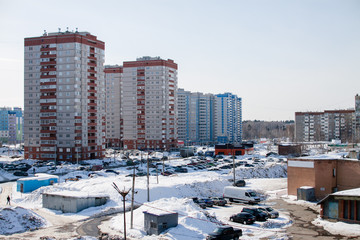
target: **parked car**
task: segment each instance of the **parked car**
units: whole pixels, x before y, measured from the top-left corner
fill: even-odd
[[[234,184],[234,186],[239,187],[244,187],[246,184],[245,180],[241,179],[242,180],[236,180]]]
[[[230,217],[230,221],[236,222],[238,223],[249,224],[253,224],[255,222],[256,218],[251,214],[247,212],[240,212],[242,213],[235,214]]]
[[[206,237],[206,240],[224,240],[231,239],[238,240],[241,235],[242,237],[242,230],[240,229],[234,229],[233,227],[227,226],[219,226],[211,233]]]
[[[207,205],[203,200],[196,197],[194,197],[193,199],[192,197],[193,202],[197,204],[197,205],[203,209],[204,209],[208,206]]]
[[[251,214],[251,215],[255,216],[256,221],[266,221],[268,218],[268,214],[267,214],[260,210],[256,208],[250,208],[244,207],[242,210],[242,212],[246,212]]]
[[[259,198],[254,190],[247,188],[237,187],[231,186],[227,186],[224,188],[224,192],[223,196],[225,199],[229,199],[230,202],[236,201],[249,203],[250,204],[255,204],[260,202],[260,198]]]
[[[28,176],[28,173],[26,172],[20,171],[16,171],[12,174],[15,176]]]
[[[177,168],[176,167],[174,171],[176,172],[185,173],[189,172],[188,171],[188,169],[186,168],[178,167]]]
[[[213,197],[211,198],[214,204],[215,205],[220,206],[224,206],[228,203],[227,202],[224,198],[215,197]]]
[[[161,173],[161,175],[166,176],[172,175],[173,173],[169,171],[165,171]]]
[[[263,211],[267,213],[269,215],[267,216],[271,218],[275,218],[279,217],[279,212],[270,207],[259,207],[258,209]]]
[[[200,200],[203,200],[207,207],[213,207],[214,203],[212,200],[213,199],[207,198],[204,198]]]
[[[104,171],[108,173],[113,173],[117,175],[120,173],[116,171],[111,169],[108,169]]]

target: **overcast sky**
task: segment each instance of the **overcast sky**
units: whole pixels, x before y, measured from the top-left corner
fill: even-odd
[[[0,106],[23,106],[23,72],[24,38],[43,35],[44,30],[57,33],[59,26],[64,32],[68,26],[70,30],[88,31],[106,43],[105,64],[120,64],[124,61],[131,61],[142,56],[159,56],[164,59],[173,59],[178,65],[178,86],[186,90],[208,93],[219,93],[230,92],[243,98],[243,120],[293,120],[295,111],[317,111],[354,108],[355,95],[360,92],[360,0],[319,1],[315,0],[242,1],[180,0],[176,1],[164,0],[95,1],[89,0],[33,1],[0,0],[0,82]]]

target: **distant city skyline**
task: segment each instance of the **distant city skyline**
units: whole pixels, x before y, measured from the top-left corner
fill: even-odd
[[[0,23],[2,34],[0,42],[0,70],[1,74],[0,107],[24,107],[24,38],[42,35],[45,29],[48,33],[67,30],[89,31],[105,43],[105,65],[121,64],[125,61],[133,61],[142,56],[159,56],[164,59],[173,59],[178,65],[178,86],[188,91],[216,94],[230,92],[242,98],[243,106],[243,120],[295,120],[295,112],[304,111],[322,111],[330,109],[353,109],[355,105],[355,96],[360,90],[360,1],[225,1],[167,1],[163,0],[145,1],[108,1],[101,5],[96,1],[70,1],[66,0],[49,4],[39,4],[34,1],[10,1],[0,0]]]

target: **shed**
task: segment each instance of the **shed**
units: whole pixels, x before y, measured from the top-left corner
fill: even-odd
[[[301,156],[301,145],[297,144],[282,144],[278,145],[278,154],[281,155],[288,155],[297,156],[295,157]]]
[[[97,194],[99,195],[72,191],[60,191],[62,192],[42,193],[42,199],[43,207],[50,209],[56,210],[60,210],[65,213],[75,213],[87,208],[99,206],[104,205],[108,201],[109,197],[106,195]]]
[[[360,224],[360,188],[353,189],[342,191],[330,194],[323,199],[317,204],[321,204],[321,209],[320,214],[322,218],[338,220],[351,223],[356,223]]]
[[[316,200],[315,195],[315,191],[314,187],[307,186],[303,186],[297,189],[297,200],[311,201],[315,201]]]
[[[47,186],[52,185],[55,183],[58,183],[59,179],[59,177],[55,175],[46,174],[42,174],[40,173],[38,174],[37,174],[33,177],[21,178],[17,180],[17,191],[20,192],[25,193],[33,191],[43,186]]]
[[[148,235],[152,235],[153,234],[158,235],[162,232],[172,227],[176,227],[178,224],[178,213],[161,213],[161,214],[144,211],[144,226],[145,230]]]

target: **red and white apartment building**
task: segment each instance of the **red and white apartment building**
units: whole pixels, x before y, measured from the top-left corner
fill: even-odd
[[[123,63],[122,91],[122,97],[121,101],[123,128],[123,145],[124,149],[169,149],[177,147],[177,96],[177,65],[172,59],[164,60],[158,57],[143,57],[133,61],[128,61]]]
[[[59,160],[76,161],[86,159],[104,158],[105,140],[105,99],[104,54],[105,44],[96,37],[87,32],[73,32],[67,31],[63,32],[59,31],[55,33],[46,33],[42,36],[25,38],[24,75],[24,128],[25,158],[45,160]]]

